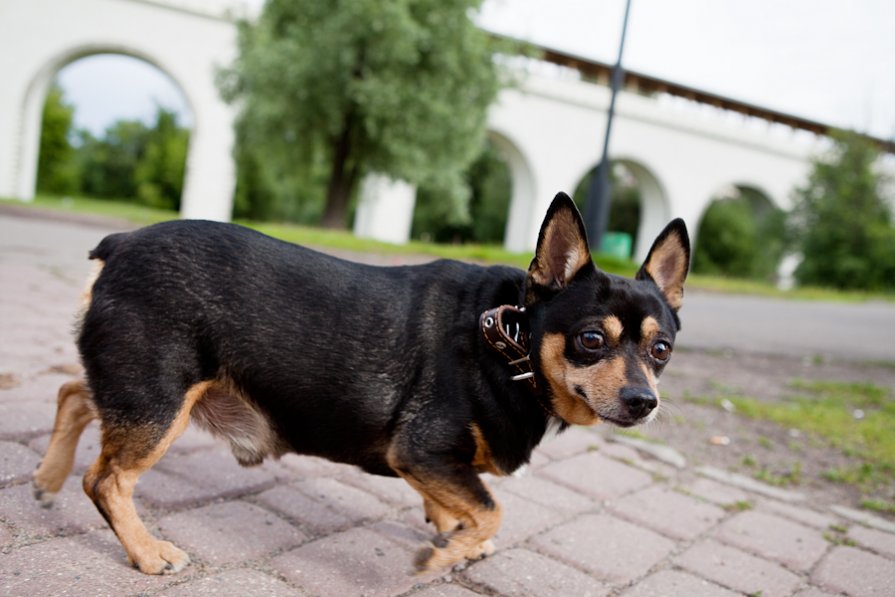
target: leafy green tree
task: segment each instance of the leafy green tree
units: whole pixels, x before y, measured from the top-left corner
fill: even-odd
[[[735,196],[714,199],[709,205],[700,221],[693,258],[693,272],[774,281],[785,246],[785,214],[758,192],[748,188],[738,188]]]
[[[412,237],[437,242],[453,242],[501,243],[504,238],[512,190],[512,183],[509,168],[490,141],[479,156],[466,171],[465,178],[470,194],[468,209],[461,211],[454,208],[439,193],[438,189],[431,189],[424,186],[418,190],[412,228]]]
[[[178,125],[178,116],[176,112],[158,107],[154,127],[148,131],[144,147],[134,169],[134,175],[137,186],[137,194],[140,201],[152,207],[179,210],[183,186],[189,138],[189,130]]]
[[[879,153],[871,142],[853,133],[840,132],[834,135],[834,146],[828,154],[816,160],[806,185],[794,191],[794,209],[789,223],[792,239],[804,258],[794,273],[799,284],[870,290],[895,289],[895,232],[890,205],[883,195],[883,182],[875,167]]]
[[[231,67],[222,71],[218,80],[225,99],[240,104],[244,139],[256,153],[255,162],[266,181],[295,181],[276,200],[313,200],[313,196],[288,198],[303,183],[316,178],[311,170],[321,163],[328,165],[322,223],[330,227],[345,227],[350,201],[363,175],[370,170],[441,190],[452,206],[461,211],[466,197],[462,173],[482,148],[486,111],[499,89],[498,71],[492,56],[494,44],[488,34],[474,26],[468,15],[482,0],[269,0],[257,22],[240,24],[239,56]]]
[[[37,188],[43,192],[63,194],[72,193],[78,191],[78,172],[75,152],[70,141],[75,108],[66,102],[63,91],[57,84],[53,84],[48,93],[43,109],[38,163]]]

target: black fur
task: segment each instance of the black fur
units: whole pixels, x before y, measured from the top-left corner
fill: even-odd
[[[640,325],[648,315],[658,322],[661,340],[672,343],[679,324],[676,312],[645,266],[634,281],[602,273],[591,263],[581,218],[570,198],[560,193],[551,205],[539,238],[538,251],[529,273],[509,267],[486,267],[444,260],[413,267],[375,267],[349,262],[271,238],[240,226],[203,221],[173,221],[106,237],[89,255],[104,262],[77,338],[93,402],[103,422],[104,438],[113,430],[148,429],[159,440],[182,408],[186,391],[201,381],[227,379],[267,417],[284,449],[358,466],[373,474],[404,476],[411,484],[440,483],[476,507],[496,513],[497,506],[477,475],[484,465],[472,466],[484,439],[491,468],[507,475],[527,462],[551,423],[564,427],[540,352],[545,337],[559,334],[565,339],[564,361],[576,372],[604,360],[624,359],[627,392],[641,392],[648,382],[640,364],[646,360],[656,376],[665,365],[644,354]],[[525,305],[529,322],[533,362],[540,392],[513,381],[506,360],[487,346],[479,330],[479,314],[502,304]],[[609,314],[621,321],[624,331],[618,344],[585,351],[577,340],[582,332],[598,329]],[[672,234],[681,247],[673,256],[689,260],[689,244],[683,222],[675,221],[660,236],[660,241]],[[625,415],[599,416],[621,424],[632,424],[643,417]],[[586,401],[588,392],[581,384],[572,391]],[[559,234],[547,234],[549,223],[561,226]],[[565,266],[569,255],[578,255],[575,267]]]

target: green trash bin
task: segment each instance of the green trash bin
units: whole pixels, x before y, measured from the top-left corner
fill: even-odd
[[[632,235],[622,232],[606,232],[603,237],[600,249],[600,252],[621,259],[630,259],[632,252]]]

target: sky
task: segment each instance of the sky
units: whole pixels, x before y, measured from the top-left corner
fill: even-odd
[[[882,0],[632,0],[623,63],[626,68],[757,105],[886,138],[895,138],[895,1]],[[625,0],[486,0],[476,20],[483,28],[608,63],[616,60]],[[152,119],[157,104],[180,111],[188,124],[191,120],[187,104],[170,79],[144,63],[119,56],[96,56],[75,62],[60,71],[59,78],[68,99],[76,105],[76,123],[99,134],[116,118]],[[245,0],[258,6],[263,0]]]

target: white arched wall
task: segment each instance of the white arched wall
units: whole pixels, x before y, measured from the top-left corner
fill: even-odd
[[[80,0],[76,2],[61,2],[50,0],[30,0],[26,2],[3,2],[0,11],[0,37],[7,46],[16,48],[14,59],[4,58],[4,92],[0,94],[0,195],[28,200],[34,197],[42,107],[50,84],[59,69],[78,58],[97,53],[120,53],[140,58],[158,67],[177,83],[193,110],[194,123],[187,160],[181,211],[183,217],[228,220],[231,216],[235,174],[232,156],[234,111],[220,99],[214,81],[216,67],[229,64],[234,55],[236,30],[231,22],[204,14],[144,3],[115,0]]]
[[[528,240],[523,235],[531,229],[530,219],[533,215],[536,198],[534,193],[533,170],[528,161],[508,135],[494,130],[488,130],[488,138],[509,168],[512,188],[504,240],[505,246],[527,246]]]
[[[722,114],[711,113],[699,114],[658,103],[655,99],[623,91],[619,96],[609,152],[610,159],[621,159],[643,166],[650,176],[643,177],[648,187],[635,257],[643,260],[652,241],[671,218],[682,216],[694,236],[702,213],[714,192],[731,181],[750,181],[748,185],[760,188],[779,205],[786,209],[791,188],[805,180],[809,170],[811,156],[819,144],[749,123],[733,122]],[[523,231],[513,236],[508,248],[519,251],[532,249],[536,241],[537,229],[553,195],[560,190],[572,192],[584,173],[600,160],[609,96],[608,88],[575,80],[551,79],[531,75],[523,78],[515,88],[503,91],[489,114],[489,128],[511,132],[515,145],[528,163],[532,164],[532,212]],[[524,245],[519,239],[529,239]]]

